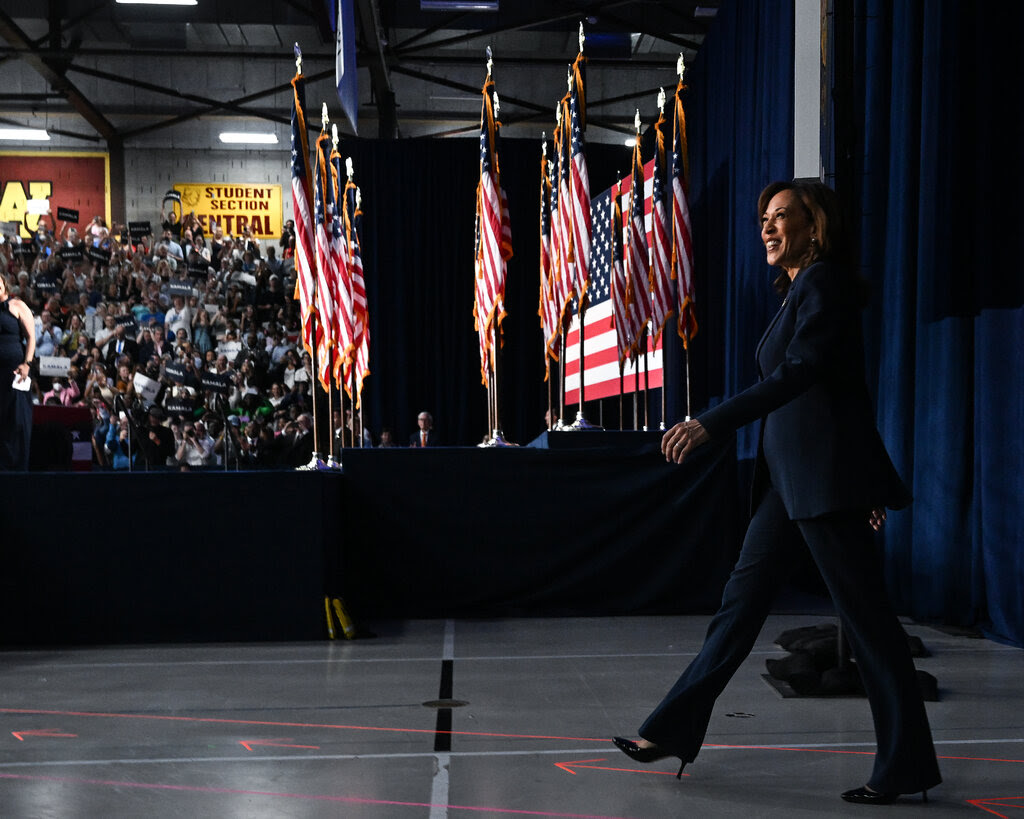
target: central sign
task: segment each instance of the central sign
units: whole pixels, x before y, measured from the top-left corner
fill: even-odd
[[[214,224],[219,224],[225,233],[234,236],[242,234],[247,226],[257,238],[279,238],[283,221],[282,189],[280,185],[261,185],[252,183],[216,184],[177,183],[172,187],[181,194],[181,207],[184,214],[193,212],[207,233],[211,233]]]

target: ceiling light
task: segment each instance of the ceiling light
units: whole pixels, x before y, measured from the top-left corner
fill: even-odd
[[[27,140],[46,141],[50,140],[50,136],[46,130],[42,129],[9,127],[5,128],[0,128],[0,139],[7,140]]]
[[[185,6],[193,6],[197,5],[198,0],[116,0],[117,4],[134,5],[162,5]]]
[[[276,133],[255,133],[233,132],[224,132],[219,135],[220,141],[224,143],[261,144],[278,144],[278,139]]]

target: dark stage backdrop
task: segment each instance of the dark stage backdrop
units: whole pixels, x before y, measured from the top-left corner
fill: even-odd
[[[984,16],[967,0],[928,3],[851,0],[833,5],[833,38],[850,59],[829,89],[838,108],[824,111],[832,134],[838,109],[853,133],[826,162],[837,187],[852,205],[864,274],[873,285],[874,299],[865,317],[869,379],[884,440],[917,499],[910,510],[892,514],[886,532],[887,578],[900,609],[922,620],[979,626],[995,638],[1024,646],[1024,526],[1019,508],[1024,489],[1024,284],[1015,235],[1016,208],[996,205],[1024,189],[1021,108],[1011,90],[1024,8],[1017,2],[990,3]],[[777,303],[759,239],[755,199],[765,183],[792,177],[793,7],[787,0],[724,3],[686,80],[699,332],[691,347],[693,407],[696,412],[745,388],[755,379],[753,349]],[[386,424],[404,441],[420,409],[434,411],[441,437],[448,444],[475,444],[488,430],[471,317],[474,192],[478,173],[477,142],[457,141],[349,142],[341,150],[353,154],[366,208],[365,241],[373,338],[367,420],[375,434]],[[537,313],[538,144],[505,140],[501,150],[502,175],[509,194],[515,255],[510,264],[502,397],[503,426],[509,439],[524,443],[540,432],[545,402]],[[591,192],[601,192],[629,162],[626,148],[590,145]],[[679,349],[670,347],[667,370],[677,386],[669,389],[669,420],[683,415]],[[738,434],[738,457],[749,462],[756,444],[756,428]]]
[[[873,301],[865,316],[869,385],[876,395],[880,428],[897,467],[915,492],[911,509],[890,515],[886,530],[887,578],[900,610],[926,621],[978,626],[997,639],[1024,646],[1024,519],[1020,511],[1024,487],[1024,285],[1016,237],[1017,208],[998,205],[1024,188],[1023,122],[1018,95],[1004,79],[1015,75],[1024,8],[1018,2],[989,3],[983,16],[966,0],[932,3],[853,0],[833,5],[834,39],[851,57],[829,88],[836,107],[825,111],[830,133],[844,116],[853,135],[825,165],[836,169],[835,187],[852,203],[862,272],[872,285]],[[754,381],[753,347],[778,302],[771,290],[754,210],[757,194],[768,181],[792,177],[792,3],[763,0],[723,5],[690,76],[688,98],[699,333],[692,348],[697,409],[732,395]],[[753,456],[757,430],[750,428],[739,435],[739,458]]]
[[[370,375],[365,386],[365,422],[376,438],[383,426],[391,428],[397,441],[404,444],[415,429],[418,412],[430,410],[443,445],[474,445],[488,432],[486,392],[481,382],[477,337],[472,319],[475,193],[479,175],[479,148],[477,139],[393,141],[348,140],[338,146],[343,156],[353,156],[356,181],[362,189],[364,214],[362,244],[367,283],[371,333]],[[539,266],[540,126],[537,140],[502,140],[499,148],[502,182],[508,194],[514,252],[508,266],[504,352],[499,363],[502,425],[508,440],[524,444],[542,432],[547,402],[538,311]],[[611,186],[618,171],[628,170],[630,151],[624,146],[593,145],[588,148],[591,188],[595,194]]]

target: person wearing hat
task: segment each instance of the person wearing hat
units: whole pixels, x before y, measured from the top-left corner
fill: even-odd
[[[165,467],[175,452],[173,432],[163,424],[165,417],[164,410],[158,405],[154,404],[149,408],[146,421],[142,428],[139,438],[139,447],[142,458],[148,469],[160,469]]]

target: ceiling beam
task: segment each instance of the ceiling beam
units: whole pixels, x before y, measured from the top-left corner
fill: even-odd
[[[105,139],[116,142],[119,138],[117,130],[113,124],[109,122],[95,105],[89,100],[56,68],[51,60],[44,59],[37,54],[32,42],[14,21],[6,12],[0,11],[0,35],[21,52],[19,56],[24,61],[45,79],[56,92],[60,93],[85,120]]]
[[[472,94],[481,95],[481,89],[470,85],[420,72],[400,66],[394,66],[392,71],[423,81]],[[554,117],[555,101],[548,105],[543,105],[519,98],[499,94],[499,99],[503,106],[509,105],[523,108],[534,113],[524,119],[533,120],[537,115]],[[588,117],[588,123],[614,131],[623,131],[622,127],[610,121],[599,118]],[[503,117],[502,121],[512,122],[521,120],[511,117]],[[636,95],[652,93],[644,90]]]
[[[186,122],[223,109],[227,106],[237,107],[249,102],[268,96],[286,91],[292,87],[290,82],[276,86],[254,93],[227,103],[210,101],[211,103],[191,112],[172,117],[154,124],[130,130],[124,132],[123,137],[127,139],[157,130]],[[289,123],[290,119],[283,117],[277,117],[266,115],[250,109],[243,109],[246,115],[282,123]],[[306,76],[307,83],[315,82],[335,75],[333,69]],[[311,117],[307,120],[309,129],[313,130],[313,122],[319,122],[318,117]]]
[[[577,9],[569,12],[547,17],[534,17],[507,24],[479,30],[441,40],[434,41],[403,49],[396,49],[396,56],[401,58],[414,53],[434,48],[442,48],[484,38],[488,38],[495,34],[554,23],[569,19],[578,20],[583,13],[592,14],[614,7],[631,3],[634,0],[603,0],[585,10]]]
[[[385,35],[380,21],[378,0],[356,0],[355,12],[363,46],[370,54],[367,64],[370,74],[372,93],[378,109],[378,137],[392,139],[399,136],[395,95],[391,82],[389,65],[384,52]]]

